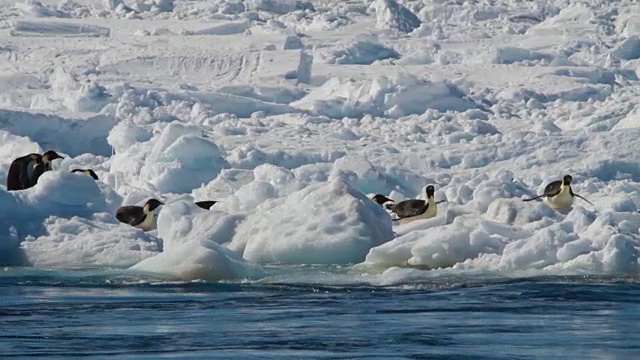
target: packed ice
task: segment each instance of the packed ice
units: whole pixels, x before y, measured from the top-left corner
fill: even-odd
[[[42,268],[117,268],[137,274],[154,274],[176,280],[237,281],[267,279],[273,267],[318,265],[346,267],[352,280],[379,283],[415,281],[443,274],[500,274],[504,276],[640,274],[640,7],[632,1],[413,1],[391,0],[359,1],[241,0],[193,1],[175,0],[9,1],[0,9],[4,30],[0,47],[0,178],[0,265]],[[62,158],[51,161],[48,170],[37,161],[20,163],[20,190],[6,189],[14,159],[54,149]],[[557,210],[541,199],[522,201],[543,194],[553,181],[568,195],[563,177],[571,174],[572,206]],[[427,203],[436,214],[403,221],[402,213],[422,212]],[[132,210],[127,223],[116,215],[119,207]],[[135,225],[144,219],[154,220],[148,232]],[[424,193],[428,184],[435,187],[432,203]],[[156,198],[163,205],[149,210],[147,200]],[[381,205],[372,200],[376,193],[390,201]]]

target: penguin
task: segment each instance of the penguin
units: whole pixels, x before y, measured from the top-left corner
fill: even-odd
[[[31,178],[36,165],[42,163],[42,156],[36,153],[33,153],[14,159],[11,164],[7,176],[7,190],[12,191],[26,189],[32,186],[32,183],[35,184]]]
[[[91,169],[75,169],[71,170],[71,173],[78,173],[76,172],[82,173],[93,178],[95,180],[99,180],[99,179],[96,173]]]
[[[201,201],[195,202],[196,205],[206,210],[209,210],[212,206],[218,202],[219,201],[215,201],[211,200],[213,201]]]
[[[548,206],[554,209],[561,209],[569,207],[573,205],[575,197],[579,197],[591,205],[595,207],[592,203],[583,197],[573,192],[571,187],[572,177],[571,175],[565,175],[562,180],[557,180],[547,184],[542,195],[531,198],[526,198],[522,200],[526,202],[538,199],[544,197],[544,201],[548,204]]]
[[[51,163],[53,160],[58,159],[65,159],[54,151],[53,150],[49,150],[42,155],[42,158],[45,166],[45,170],[43,171],[48,171],[52,170]]]
[[[381,194],[375,194],[375,195],[371,197],[371,200],[382,206],[384,204],[389,202],[393,203],[395,201]]]
[[[398,217],[393,221],[398,221],[401,223],[407,223],[415,220],[424,219],[428,219],[437,216],[437,204],[444,202],[444,201],[436,202],[434,196],[435,189],[433,185],[429,185],[425,187],[426,200],[418,199],[412,199],[404,200],[398,203],[388,203],[384,206]]]
[[[154,210],[165,203],[153,198],[147,201],[143,206],[123,206],[117,209],[116,214],[116,219],[121,222],[141,229],[144,231],[150,231],[156,217]]]

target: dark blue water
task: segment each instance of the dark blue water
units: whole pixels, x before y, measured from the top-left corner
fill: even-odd
[[[183,358],[265,359],[302,358],[325,359],[524,359],[535,358],[640,359],[640,285],[638,278],[575,277],[511,279],[490,278],[438,278],[423,282],[385,287],[360,284],[333,286],[319,284],[263,282],[210,284],[204,283],[157,283],[116,274],[80,272],[68,273],[34,273],[9,269],[0,279],[0,359],[41,357],[138,359]]]

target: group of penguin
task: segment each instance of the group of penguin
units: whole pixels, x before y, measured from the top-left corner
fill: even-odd
[[[434,193],[435,189],[433,185],[429,185],[424,188],[425,199],[410,199],[401,201],[397,203],[393,200],[381,194],[376,194],[371,197],[373,201],[382,206],[396,216],[393,220],[401,224],[405,224],[416,220],[434,218],[437,214],[437,205],[446,200],[435,201]],[[565,175],[562,180],[558,180],[550,182],[545,187],[542,195],[523,199],[526,202],[542,198],[552,209],[563,209],[572,206],[577,196],[593,206],[594,206],[590,201],[578,194],[574,193],[571,187],[572,175]]]
[[[371,199],[394,215],[394,220],[401,224],[405,224],[416,220],[434,218],[437,214],[437,205],[446,200],[436,201],[434,196],[435,188],[432,184],[424,188],[423,199],[409,199],[397,202],[381,194],[372,195]],[[32,153],[18,158],[11,163],[7,178],[7,190],[12,191],[26,189],[34,186],[41,175],[45,172],[51,170],[51,162],[56,159],[65,159],[53,150],[49,150],[43,154]],[[153,198],[147,201],[143,206],[132,205],[119,207],[116,212],[115,216],[118,221],[139,228],[144,231],[148,231],[153,228],[156,216],[154,210],[165,203]],[[593,206],[593,204],[583,197],[573,192],[571,185],[572,175],[565,175],[562,180],[557,180],[547,184],[542,195],[524,199],[525,202],[543,198],[552,209],[562,209],[572,206],[576,197],[581,198]],[[91,169],[72,169],[71,173],[81,173],[89,176],[98,181],[96,173]],[[195,202],[196,205],[208,211],[217,201],[209,200]]]
[[[44,172],[52,170],[51,162],[56,159],[65,159],[54,151],[50,150],[43,154],[33,153],[14,159],[10,166],[6,181],[7,191],[14,191],[27,189],[35,186],[39,178]],[[155,215],[154,210],[164,204],[156,199],[150,199],[142,206],[123,206],[117,209],[115,216],[118,221],[141,229],[145,231],[151,230],[155,219]],[[96,173],[91,169],[73,169],[70,173],[80,173],[91,177],[95,180],[99,179]],[[194,202],[196,205],[204,209],[209,210],[217,201],[211,200]]]

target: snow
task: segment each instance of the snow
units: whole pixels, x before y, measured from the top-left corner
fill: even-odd
[[[54,149],[64,157],[30,189],[8,192],[0,185],[0,265],[45,268],[120,268],[133,272],[158,274],[179,280],[235,281],[268,279],[272,267],[324,264],[346,267],[354,282],[404,282],[445,274],[489,273],[506,276],[632,274],[640,273],[640,167],[637,160],[640,135],[640,19],[635,1],[604,2],[562,1],[423,2],[386,0],[367,1],[223,0],[213,2],[176,0],[38,1],[2,1],[0,55],[0,175],[5,179],[13,158]],[[400,225],[367,196],[379,193],[398,201],[419,197],[427,184],[435,185],[438,216]],[[577,199],[572,208],[553,211],[542,201],[522,202],[565,174],[573,175],[573,190],[596,205]],[[156,230],[145,232],[115,220],[115,210],[122,205],[140,205],[152,197],[161,200]],[[219,200],[209,211],[194,205],[203,200]],[[100,180],[70,170],[92,168]]]

